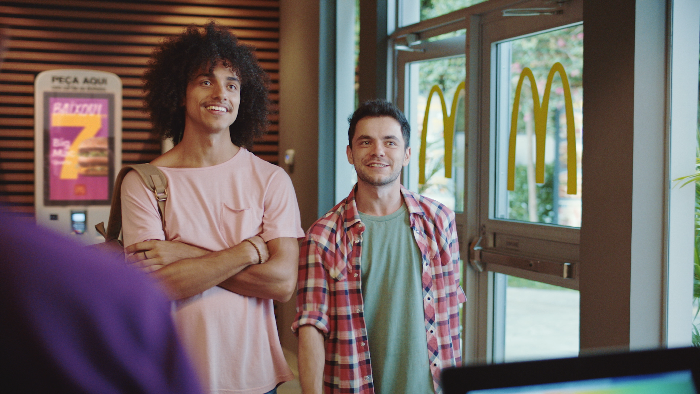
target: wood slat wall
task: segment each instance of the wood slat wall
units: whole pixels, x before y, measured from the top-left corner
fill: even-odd
[[[228,27],[245,43],[255,47],[259,61],[270,77],[270,99],[272,103],[269,132],[255,144],[253,152],[261,158],[276,164],[278,160],[279,30],[279,0],[153,0],[149,1],[69,0],[3,0],[0,4],[0,23],[10,38],[3,63],[0,67],[0,202],[10,206],[12,210],[27,216],[34,215],[34,77],[44,70],[71,68],[99,70],[115,73],[122,79],[123,89],[122,150],[124,164],[151,161],[160,154],[160,140],[150,133],[150,122],[143,111],[141,78],[150,53],[165,37],[182,32],[185,26],[192,24],[202,25],[211,20]]]

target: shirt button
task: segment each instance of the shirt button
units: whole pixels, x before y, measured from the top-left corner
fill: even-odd
[[[358,277],[358,274],[356,273],[355,272],[354,277]]]
[[[367,343],[363,342],[361,344],[362,347],[366,346],[366,344]]]
[[[371,380],[371,375],[368,375],[364,377],[364,380],[368,382]]]
[[[358,307],[356,310],[357,313],[360,313],[361,311],[360,307],[359,309]]]

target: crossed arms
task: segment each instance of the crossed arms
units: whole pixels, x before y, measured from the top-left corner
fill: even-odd
[[[230,248],[214,252],[181,242],[153,240],[136,243],[127,247],[128,261],[143,270],[151,273],[162,286],[170,298],[174,300],[185,298],[198,294],[214,286],[218,286],[244,296],[273,299],[282,302],[288,301],[294,293],[297,278],[298,244],[297,239],[283,237],[270,240],[266,243],[258,236],[249,238],[257,247],[261,254],[262,264],[258,264],[259,259],[257,250],[248,241],[244,241]]]

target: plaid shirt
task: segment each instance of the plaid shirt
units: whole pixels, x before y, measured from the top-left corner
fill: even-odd
[[[350,195],[312,225],[301,245],[297,297],[297,315],[291,329],[295,332],[303,325],[312,325],[325,334],[324,392],[337,393],[374,393],[368,338],[364,319],[361,286],[361,265],[363,224],[360,220],[353,190]],[[422,276],[424,313],[430,366],[436,393],[441,392],[439,379],[441,368],[461,365],[459,305],[467,300],[459,284],[459,250],[453,212],[440,203],[409,191],[402,186],[401,192],[410,216],[410,225],[422,256],[423,266]]]

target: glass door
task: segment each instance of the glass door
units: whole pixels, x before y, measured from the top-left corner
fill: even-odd
[[[481,96],[478,159],[481,164],[478,181],[479,241],[472,251],[473,263],[489,277],[480,288],[478,297],[487,310],[486,318],[479,330],[491,360],[497,362],[573,356],[579,355],[578,241],[581,216],[582,105],[583,27],[580,1],[572,1],[556,7],[541,1],[532,1],[482,16],[480,21],[482,45],[480,55]]]
[[[412,160],[402,177],[404,186],[440,201],[455,211],[460,241],[462,284],[469,299],[463,310],[464,362],[498,362],[578,355],[579,347],[578,240],[581,217],[582,97],[583,30],[582,21],[582,0],[574,0],[561,4],[540,0],[525,2],[489,2],[453,12],[435,21],[425,20],[394,32],[395,70],[395,101],[405,112],[412,126]]]

